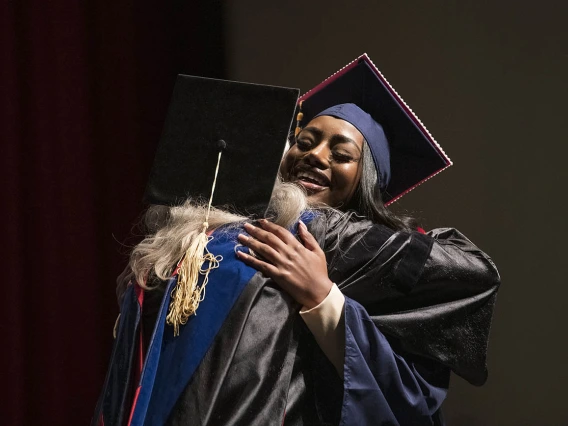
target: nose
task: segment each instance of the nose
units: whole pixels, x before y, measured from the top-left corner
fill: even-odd
[[[329,148],[326,143],[320,143],[308,152],[305,158],[305,160],[310,166],[321,169],[327,169],[329,166],[330,152]]]

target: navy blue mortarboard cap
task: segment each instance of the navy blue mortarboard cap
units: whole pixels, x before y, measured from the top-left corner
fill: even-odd
[[[204,200],[210,197],[219,155],[222,150],[212,204],[244,213],[268,204],[276,180],[279,167],[290,130],[299,93],[298,89],[237,82],[184,75],[178,75],[146,191],[145,200],[153,204],[175,205],[182,204],[188,197]]]
[[[390,151],[387,139],[382,128],[372,117],[372,116],[353,103],[346,103],[332,106],[319,113],[315,117],[326,115],[342,119],[349,122],[359,130],[369,145],[378,174],[379,178],[378,184],[381,191],[385,191],[390,181]]]
[[[384,204],[390,204],[439,172],[453,164],[421,122],[378,70],[368,56],[364,54],[299,98],[302,115],[300,126],[305,126],[318,115],[330,115],[345,119],[358,128],[367,140],[379,173],[379,181]],[[350,110],[341,117],[341,110],[346,111],[352,107],[331,109],[324,113],[327,109],[342,104],[354,104],[372,117],[383,131],[388,141],[388,149],[386,154],[379,130],[362,131],[358,126],[369,128],[368,121],[361,115]],[[390,150],[390,168],[389,159],[384,158]]]

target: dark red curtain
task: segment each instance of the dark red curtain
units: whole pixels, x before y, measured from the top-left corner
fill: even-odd
[[[125,263],[133,225],[143,208],[142,195],[177,72],[223,78],[224,68],[222,4],[218,1],[184,2],[85,2],[70,1],[4,1],[0,5],[1,57],[0,75],[1,131],[0,180],[4,241],[0,244],[3,276],[0,312],[3,395],[0,399],[0,423],[8,425],[88,425],[104,377],[112,343],[112,329],[118,310],[113,282]]]

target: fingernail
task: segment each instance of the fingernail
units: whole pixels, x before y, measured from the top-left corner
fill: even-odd
[[[239,240],[247,241],[249,238],[243,234],[239,234],[238,237]]]
[[[252,229],[255,227],[252,224],[248,223],[244,223],[244,228],[247,229]]]
[[[303,228],[307,228],[305,224],[301,219],[299,222],[299,225],[303,227]]]

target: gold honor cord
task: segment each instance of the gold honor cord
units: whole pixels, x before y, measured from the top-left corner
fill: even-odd
[[[225,141],[219,141],[220,150],[218,157],[216,169],[204,223],[201,232],[193,238],[184,256],[179,263],[178,278],[176,285],[172,291],[169,311],[166,320],[167,324],[174,327],[174,336],[179,336],[179,326],[186,324],[190,316],[196,312],[200,302],[204,300],[205,294],[205,288],[208,282],[208,276],[210,271],[219,267],[219,263],[222,259],[222,256],[215,256],[208,251],[207,246],[212,237],[207,236],[208,222],[214,193],[217,180],[222,151],[225,146]],[[201,286],[198,286],[198,280],[200,275],[204,276]],[[207,267],[202,267],[207,261]]]
[[[299,102],[299,111],[296,117],[297,121],[297,126],[296,126],[294,135],[295,137],[300,133],[302,129],[301,127],[301,123],[303,119],[304,113],[303,115],[302,108],[303,104],[303,100]]]

